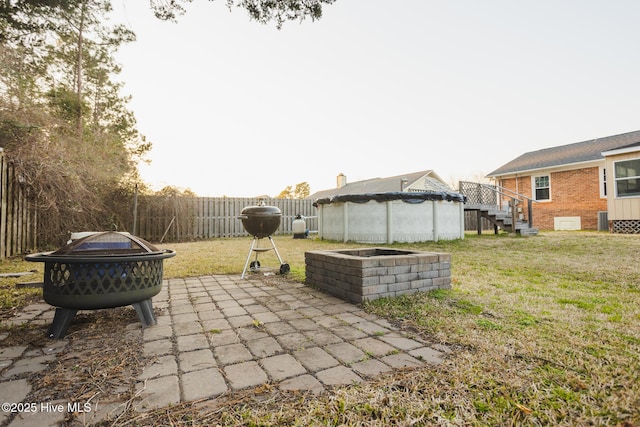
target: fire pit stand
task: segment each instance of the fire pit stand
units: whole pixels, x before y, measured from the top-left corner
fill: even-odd
[[[152,297],[158,294],[162,287],[163,259],[175,256],[175,252],[171,250],[159,250],[145,241],[127,233],[103,232],[90,234],[83,238],[69,243],[57,251],[33,254],[24,257],[28,261],[45,263],[43,286],[43,297],[46,302],[56,307],[53,322],[47,333],[50,338],[59,339],[64,337],[71,322],[78,310],[88,310],[112,308],[129,305],[133,306],[143,327],[151,326],[156,323],[153,312]]]

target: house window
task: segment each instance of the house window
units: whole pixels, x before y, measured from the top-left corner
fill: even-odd
[[[602,198],[606,198],[607,196],[607,172],[605,168],[604,167],[600,167],[600,197]]]
[[[534,196],[535,200],[539,201],[550,200],[550,177],[547,175],[541,176],[534,177],[534,189],[535,193]]]
[[[640,196],[640,159],[634,159],[632,160],[622,161],[614,163],[615,175],[616,197],[636,197]]]

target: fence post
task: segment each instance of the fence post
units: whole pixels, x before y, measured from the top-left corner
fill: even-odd
[[[4,154],[1,150],[0,153],[0,259],[4,259],[6,256],[6,249],[7,227],[6,219],[7,215],[7,177],[8,175],[6,169],[7,167]]]
[[[134,196],[133,217],[133,221],[132,234],[135,236],[137,232],[137,218],[138,198],[138,185],[136,182],[134,190]]]

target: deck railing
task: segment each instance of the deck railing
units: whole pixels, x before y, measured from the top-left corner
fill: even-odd
[[[525,217],[529,227],[533,227],[533,203],[535,200],[506,188],[500,186],[482,183],[459,181],[459,192],[467,197],[467,202],[464,209],[480,209],[484,208],[489,209],[504,210],[502,206],[503,201],[508,201],[512,217],[512,224],[516,223],[518,213],[517,210],[518,205],[526,203],[527,207]]]

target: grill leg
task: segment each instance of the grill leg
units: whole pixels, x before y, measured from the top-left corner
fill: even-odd
[[[148,299],[132,304],[134,308],[143,327],[144,328],[158,324],[157,323],[153,311],[152,301],[150,297]]]
[[[72,320],[77,313],[77,309],[60,308],[56,308],[53,321],[47,332],[47,336],[52,339],[62,339],[65,335],[68,328]]]
[[[281,264],[283,264],[283,261],[275,245],[275,243],[271,236],[268,237],[271,243],[272,247],[273,248],[280,263]]]
[[[254,239],[252,241],[249,251],[248,256],[246,260],[241,278],[244,279],[250,260],[257,238],[255,236]],[[256,258],[257,260],[257,256],[256,254]]]

